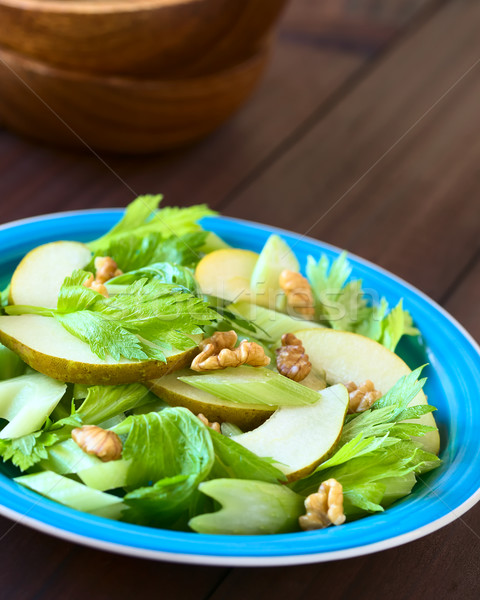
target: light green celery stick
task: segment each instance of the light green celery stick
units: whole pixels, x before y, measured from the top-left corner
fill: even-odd
[[[98,461],[101,463],[80,470],[76,473],[81,480],[89,487],[98,490],[108,490],[127,486],[129,469],[132,462],[131,460],[120,459],[120,460],[105,462]]]
[[[259,481],[232,479],[215,479],[199,484],[199,490],[221,504],[222,508],[217,512],[199,515],[189,520],[189,525],[195,532],[214,534],[250,535],[285,533],[298,530],[298,517],[305,512],[303,497],[293,492],[285,486]]]
[[[125,486],[127,482],[127,476],[131,461],[122,460],[103,462],[95,456],[89,455],[82,450],[73,440],[70,439],[47,448],[48,458],[41,461],[37,466],[47,471],[53,471],[60,475],[75,474],[82,480],[84,484],[94,489],[103,491]]]
[[[266,368],[258,368],[246,366],[232,368],[179,378],[183,382],[210,393],[223,400],[245,404],[261,404],[269,406],[299,406],[309,404],[313,404],[319,400],[318,392],[285,377]]]
[[[6,439],[20,437],[35,432],[40,428],[56,406],[66,391],[66,385],[60,382],[39,373],[35,373],[0,382],[0,416],[9,422],[0,433],[0,438]]]
[[[222,424],[221,422],[221,434],[229,438],[230,438],[235,435],[239,435],[243,433],[243,431],[236,425],[232,423],[227,422],[223,422]]]
[[[60,443],[55,444],[47,448],[48,457],[37,464],[40,468],[47,471],[54,471],[58,474],[63,475],[76,473],[80,470],[103,464],[101,460],[94,456],[85,453],[71,438]]]
[[[0,345],[0,380],[7,380],[24,374],[27,366],[19,357],[19,356],[12,351],[1,344]]]
[[[40,473],[21,476],[13,479],[18,483],[48,498],[71,508],[99,516],[114,519],[119,519],[123,510],[126,508],[121,499],[112,495],[92,489],[80,483],[67,478],[50,471],[45,471]]]

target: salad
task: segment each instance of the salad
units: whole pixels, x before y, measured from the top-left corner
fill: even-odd
[[[59,241],[36,247],[22,259],[1,297],[0,334],[0,455],[16,482],[58,503],[99,516],[147,526],[215,534],[270,534],[335,527],[383,510],[411,492],[420,475],[440,465],[438,431],[424,392],[421,364],[413,372],[394,351],[402,337],[420,335],[400,299],[394,308],[351,277],[352,269],[344,252],[332,262],[325,255],[309,257],[302,274],[294,252],[279,235],[271,235],[260,253],[232,247],[197,223],[202,217],[216,214],[205,206],[159,209],[161,196],[142,196],[129,205],[119,223],[101,238],[88,242]]]

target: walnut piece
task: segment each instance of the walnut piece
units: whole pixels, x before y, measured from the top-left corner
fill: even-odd
[[[307,279],[297,272],[287,270],[283,270],[280,275],[279,280],[280,288],[286,293],[288,305],[293,308],[295,312],[301,315],[306,319],[313,319],[315,314],[314,303],[311,287]]]
[[[304,530],[313,530],[323,528],[332,524],[337,525],[343,524],[346,519],[343,510],[343,486],[335,479],[331,478],[321,483],[318,492],[309,495],[305,501],[306,514],[299,517],[299,525]]]
[[[221,433],[221,427],[219,423],[217,422],[210,422],[206,416],[202,413],[198,413],[197,416],[204,424],[206,426],[219,433]]]
[[[92,274],[90,274],[89,278],[85,281],[83,285],[88,288],[92,289],[92,290],[97,292],[104,296],[106,298],[110,297],[109,296],[107,289],[103,283],[100,283],[94,279]]]
[[[93,290],[108,298],[109,296],[107,289],[104,284],[105,282],[124,273],[117,267],[117,263],[110,257],[106,256],[107,257],[96,257],[94,263],[96,271],[95,279],[92,273],[83,284],[84,286]]]
[[[99,256],[95,258],[94,263],[96,271],[96,281],[102,284],[108,281],[113,278],[124,273],[119,269],[117,264],[112,258],[108,256],[102,257]]]
[[[367,380],[358,387],[353,381],[346,384],[350,399],[348,413],[355,413],[362,412],[370,408],[382,395],[378,390],[376,390],[372,381]]]
[[[191,369],[198,371],[203,371],[223,369],[229,367],[237,367],[244,364],[257,367],[269,365],[271,359],[266,356],[263,347],[254,342],[242,341],[240,345],[236,348],[234,347],[237,340],[237,334],[233,331],[227,332],[216,332],[212,337],[205,340],[200,344],[201,352],[195,358],[191,364]]]
[[[120,459],[122,452],[122,443],[118,435],[112,431],[105,430],[97,426],[91,425],[85,425],[80,428],[76,428],[72,430],[71,437],[83,451],[90,455],[94,455],[104,462],[107,462]]]
[[[312,366],[301,342],[293,333],[285,333],[281,339],[282,347],[276,350],[277,357],[276,362],[279,373],[297,382],[302,381],[310,373]]]

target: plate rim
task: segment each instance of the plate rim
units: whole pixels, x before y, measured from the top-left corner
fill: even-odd
[[[240,566],[245,567],[284,566],[327,562],[333,560],[341,560],[369,554],[396,547],[421,538],[440,529],[459,518],[480,501],[480,485],[463,503],[431,522],[407,532],[376,542],[344,549],[304,554],[263,556],[254,556],[184,553],[136,547],[83,535],[57,527],[16,511],[0,503],[0,514],[14,521],[12,528],[18,524],[28,526],[43,533],[49,534],[61,539],[94,548],[139,558],[159,560],[176,563],[212,566]],[[444,308],[422,291],[399,276],[366,259],[348,251],[348,255],[357,262],[401,285],[431,305],[447,319],[462,335],[480,358],[480,346],[470,333]],[[92,208],[53,212],[15,220],[0,225],[0,232],[20,226],[40,222],[71,217],[77,215],[115,214],[122,215],[125,210],[124,206],[110,208]],[[274,226],[244,219],[219,215],[206,217],[205,220],[216,219],[251,227],[264,228],[269,231],[297,238],[298,240],[319,245],[336,253],[340,253],[344,250],[330,243]]]

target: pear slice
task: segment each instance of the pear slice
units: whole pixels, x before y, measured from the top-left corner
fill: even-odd
[[[282,464],[275,465],[292,481],[302,478],[310,473],[331,454],[341,434],[349,401],[348,393],[344,385],[336,385],[319,392],[319,401],[312,405],[295,407],[281,407],[262,425],[256,429],[240,435],[232,436],[233,440],[261,457],[269,457]]]
[[[374,383],[376,389],[384,394],[403,376],[408,374],[412,371],[401,358],[380,344],[368,338],[354,333],[344,332],[323,328],[294,332],[301,341],[314,368],[326,370],[327,382],[346,384],[351,381],[359,384],[368,379]],[[438,455],[440,441],[438,430],[415,439],[428,451]],[[436,427],[435,418],[429,413],[411,422]],[[410,406],[428,403],[425,395],[422,390],[411,402]]]
[[[203,413],[211,422],[227,422],[235,424],[243,430],[249,430],[259,426],[272,415],[276,408],[264,405],[244,404],[225,401],[207,392],[193,387],[179,380],[177,377],[193,375],[193,371],[185,369],[149,382],[147,384],[151,391],[161,398],[171,406],[181,406],[191,410],[194,414]]]
[[[166,363],[157,360],[135,361],[123,359],[116,361],[108,356],[104,361],[91,351],[89,345],[69,333],[54,318],[26,314],[18,316],[0,316],[0,342],[16,353],[33,369],[60,381],[90,385],[114,385],[154,379],[174,370],[188,366],[198,352],[197,347],[185,351],[173,350],[168,353]]]
[[[251,250],[231,249],[221,249],[211,252],[201,259],[196,268],[195,275],[201,289],[204,293],[231,301],[242,299],[250,299],[251,295],[250,288],[250,279],[259,255]]]
[[[286,297],[279,285],[279,278],[282,271],[286,269],[297,272],[301,269],[298,261],[288,244],[277,235],[273,234],[268,239],[261,252],[252,274],[250,285],[255,298],[255,303],[266,308],[283,310],[286,306]]]
[[[65,278],[71,274],[74,270],[83,268],[90,262],[92,254],[86,245],[78,242],[60,241],[39,246],[28,253],[18,265],[12,277],[9,295],[10,304],[37,306],[56,309],[59,290]]]

